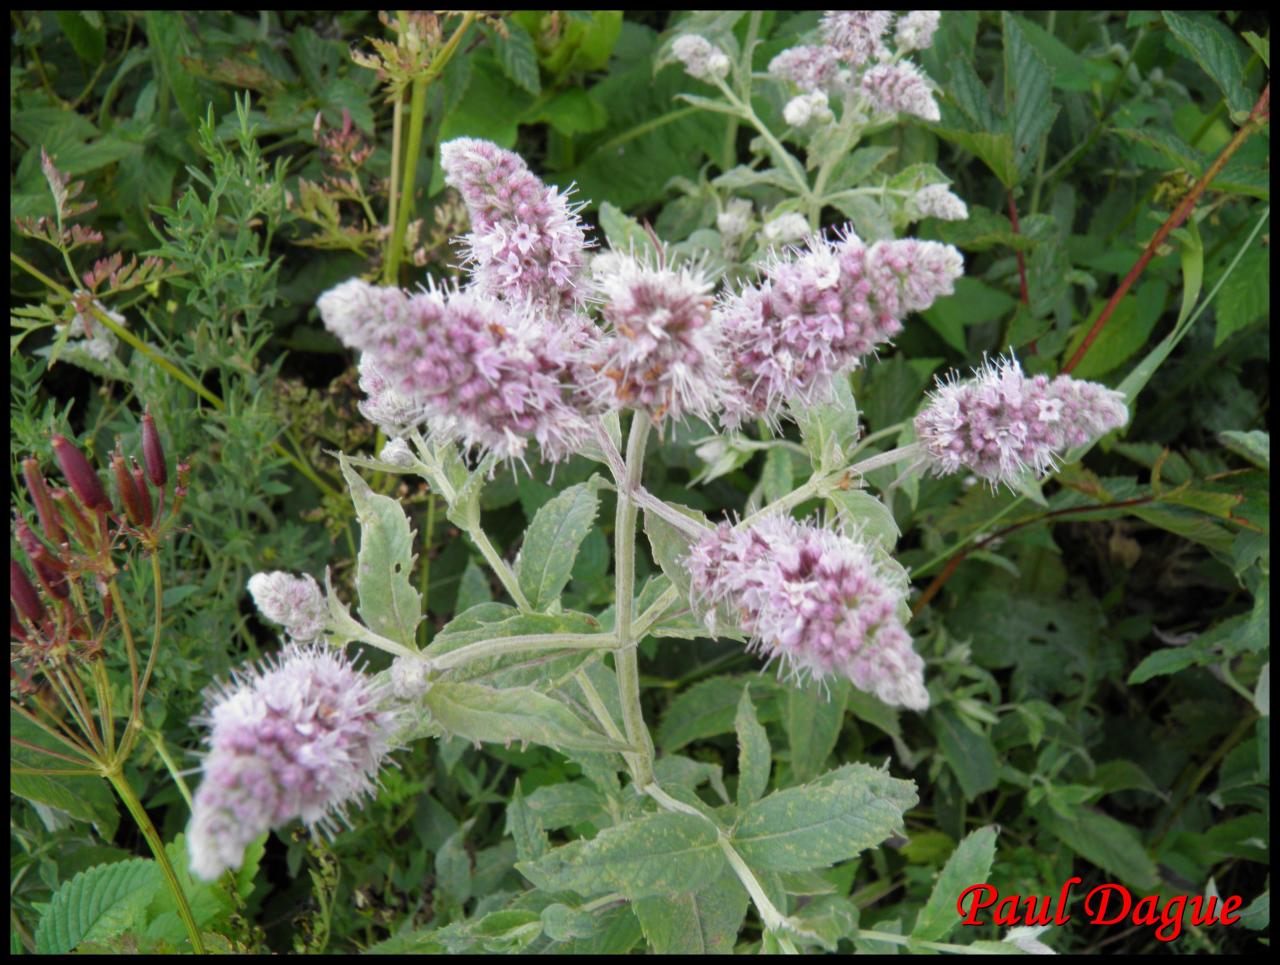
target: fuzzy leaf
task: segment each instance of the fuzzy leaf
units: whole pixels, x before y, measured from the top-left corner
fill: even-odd
[[[529,688],[495,689],[477,684],[457,682],[437,682],[422,699],[436,721],[450,734],[476,741],[509,744],[513,742],[534,742],[553,747],[586,750],[621,750],[622,746],[597,732],[558,700]]]
[[[739,751],[738,755],[739,777],[737,792],[738,807],[745,808],[764,795],[769,781],[772,753],[766,729],[758,721],[754,705],[751,700],[749,687],[744,686],[737,710],[734,723],[737,734]]]
[[[732,874],[723,874],[704,889],[668,895],[655,895],[635,901],[633,908],[654,954],[731,954],[747,910],[749,899],[747,893]]]
[[[340,456],[341,469],[347,482],[361,529],[361,543],[358,556],[355,581],[359,600],[359,612],[366,625],[375,632],[405,646],[413,647],[416,629],[422,615],[422,597],[410,582],[414,569],[413,534],[404,510],[396,499],[376,494],[351,466],[345,456]]]
[[[717,842],[717,830],[708,820],[683,813],[660,813],[607,829],[590,840],[581,840],[553,850],[536,861],[518,863],[517,868],[538,887],[545,891],[575,891],[585,896],[617,891],[633,899],[700,889],[719,877],[726,865]]]
[[[535,609],[544,610],[557,601],[571,574],[579,547],[593,526],[599,506],[599,476],[585,482],[569,487],[538,510],[527,531],[516,565],[516,574],[522,589]]]
[[[775,792],[747,808],[731,834],[734,846],[751,867],[776,871],[799,871],[828,866],[857,856],[861,851],[879,844],[902,827],[902,815],[918,801],[914,783],[893,778],[888,773],[856,763],[831,772],[816,782]]]
[[[794,686],[788,689],[785,725],[790,749],[792,770],[796,781],[808,781],[819,773],[835,745],[843,721],[845,704],[850,687],[846,681],[836,678],[826,689],[812,681],[806,687]]]

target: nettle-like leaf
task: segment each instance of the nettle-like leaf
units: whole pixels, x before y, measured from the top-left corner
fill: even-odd
[[[86,941],[103,942],[126,932],[141,932],[145,926],[147,908],[163,885],[162,873],[154,861],[145,858],[93,866],[60,886],[53,896],[35,931],[36,951],[41,954],[68,954]]]
[[[533,742],[559,748],[599,751],[623,750],[624,746],[600,733],[560,700],[528,687],[518,687],[501,690],[473,683],[439,681],[422,699],[434,720],[450,734],[476,741],[508,744]]]
[[[516,574],[522,589],[535,609],[544,610],[556,602],[570,577],[579,548],[594,524],[599,507],[598,489],[601,479],[597,475],[586,482],[571,486],[541,507],[528,528],[516,565]]]
[[[857,856],[861,851],[874,847],[902,828],[903,813],[918,802],[914,783],[891,777],[888,773],[858,763],[835,770],[812,783],[775,792],[745,809],[733,829],[731,837],[734,846],[751,867],[774,871],[797,871],[825,867]]]
[[[697,890],[712,883],[727,867],[714,825],[706,819],[683,813],[660,813],[605,830],[590,840],[578,841],[551,851],[535,862],[521,862],[516,867],[538,887],[547,891],[574,891],[586,896],[616,891],[632,899]]]
[[[413,535],[408,519],[398,500],[375,493],[350,465],[345,456],[339,456],[341,468],[347,482],[361,529],[361,544],[358,556],[355,581],[359,600],[359,613],[368,627],[377,633],[405,646],[413,646],[417,626],[422,616],[422,598],[411,582],[414,569]]]

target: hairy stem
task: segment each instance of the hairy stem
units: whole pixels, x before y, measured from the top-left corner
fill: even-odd
[[[642,787],[652,782],[654,750],[641,710],[637,650],[633,627],[635,547],[637,510],[634,494],[640,485],[650,422],[641,412],[633,416],[628,442],[624,478],[617,479],[617,504],[614,539],[615,577],[615,632],[618,648],[615,654],[615,666],[627,740],[636,751],[628,756],[635,782]]]

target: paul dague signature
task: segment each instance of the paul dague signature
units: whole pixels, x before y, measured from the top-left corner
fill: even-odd
[[[1096,925],[1113,925],[1127,920],[1139,926],[1155,926],[1154,937],[1163,942],[1173,941],[1181,934],[1185,914],[1190,910],[1189,923],[1193,925],[1234,924],[1240,920],[1241,896],[1230,896],[1221,901],[1215,896],[1175,896],[1162,902],[1156,894],[1135,901],[1127,887],[1114,883],[1104,883],[1093,888],[1084,896],[1083,907],[1087,922]],[[1066,909],[1071,887],[1083,883],[1080,877],[1072,877],[1066,881],[1056,899],[1051,896],[1000,896],[994,886],[983,884],[972,885],[961,892],[957,901],[957,911],[964,925],[983,925],[988,923],[978,915],[985,909],[992,908],[992,922],[997,925],[1063,925],[1072,920]]]

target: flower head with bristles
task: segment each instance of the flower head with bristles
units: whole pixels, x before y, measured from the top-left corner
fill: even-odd
[[[915,419],[916,432],[932,469],[940,476],[967,469],[994,485],[1001,482],[1012,484],[1029,471],[1039,477],[1053,469],[1057,458],[1069,448],[1086,444],[1127,423],[1128,414],[1122,394],[1101,385],[1060,375],[1052,379],[1044,375],[1026,376],[1015,359],[1000,358],[984,362],[971,380],[939,382],[926,408]]]
[[[920,69],[908,61],[877,64],[863,74],[860,83],[860,89],[877,111],[887,114],[899,112],[915,115],[925,120],[935,122],[940,120],[940,112],[930,82]]]
[[[207,716],[210,730],[201,783],[195,795],[187,838],[192,872],[207,881],[242,864],[246,847],[262,833],[298,817],[309,826],[330,830],[347,805],[375,791],[377,774],[392,746],[397,714],[389,708],[381,689],[354,667],[340,651],[290,644],[274,662],[238,676],[213,697]]]
[[[940,20],[940,10],[916,10],[905,15],[897,22],[895,34],[895,46],[899,54],[931,48]]]
[[[833,377],[850,370],[902,329],[902,320],[909,312],[926,310],[938,297],[952,292],[955,279],[963,272],[960,254],[950,245],[912,239],[881,241],[867,247],[850,232],[836,243],[814,238],[806,250],[769,263],[762,283],[723,298],[717,308],[732,357],[731,373],[741,391],[728,399],[725,421],[731,427],[752,416],[774,420],[783,401],[792,400],[810,403],[826,398]]]
[[[553,312],[580,299],[576,288],[583,266],[587,241],[577,213],[581,206],[570,204],[567,194],[543,183],[517,155],[485,140],[458,137],[439,146],[446,183],[459,191],[471,217],[471,230],[466,236],[468,265],[474,286],[482,292],[520,302],[531,301]]]
[[[678,421],[689,415],[706,419],[719,404],[726,391],[723,338],[713,314],[712,283],[698,267],[685,266],[679,269],[651,267],[630,256],[618,256],[597,277],[597,288],[609,334],[598,345],[602,395],[611,407],[634,408],[648,413],[656,422],[666,418]]]
[[[856,68],[887,54],[882,38],[892,22],[893,14],[888,11],[829,11],[823,16],[820,26],[823,37],[829,47],[838,54],[843,61]]]
[[[930,701],[923,682],[923,664],[899,618],[904,590],[882,569],[870,547],[855,539],[782,516],[771,516],[746,529],[732,529],[725,523],[694,545],[687,560],[693,605],[704,612],[713,630],[717,615],[726,616],[751,637],[750,648],[780,662],[792,676],[819,678],[842,677],[889,704],[923,711]]]

